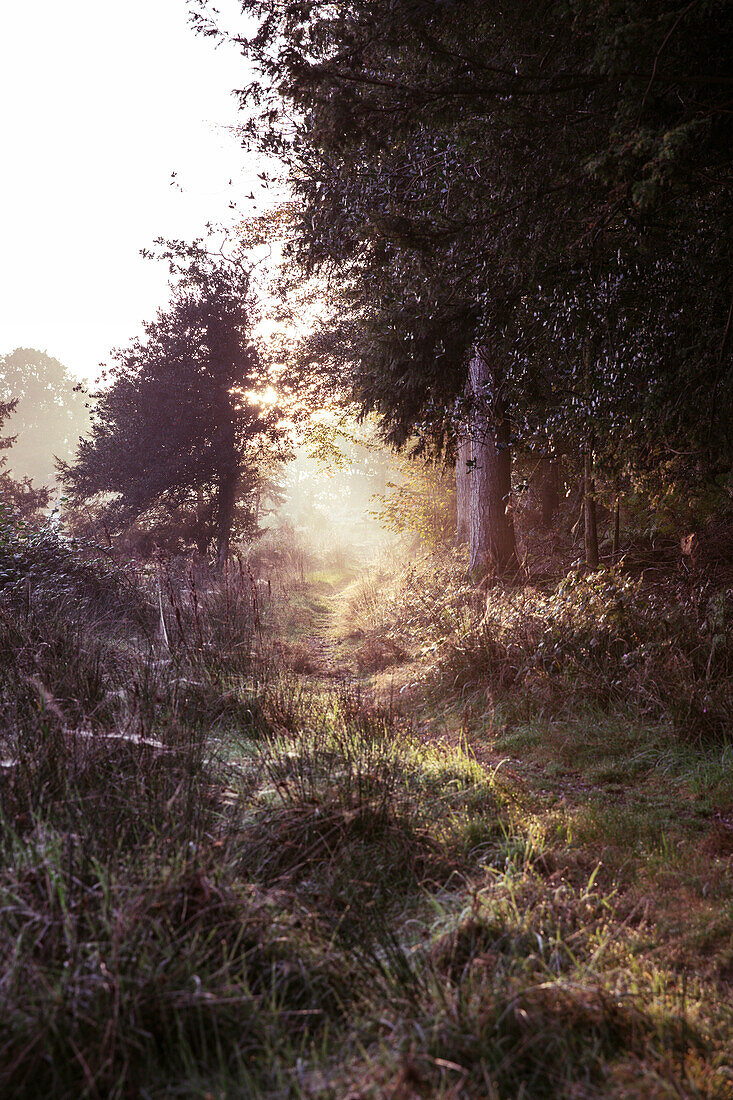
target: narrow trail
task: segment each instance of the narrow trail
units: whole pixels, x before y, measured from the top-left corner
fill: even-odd
[[[359,671],[355,656],[360,638],[339,637],[337,625],[345,594],[350,586],[348,581],[324,598],[322,602],[329,605],[312,615],[308,631],[302,635],[302,643],[308,650],[316,676],[327,682],[347,680],[358,683],[367,698],[376,705],[394,708],[408,720],[419,739],[435,747],[441,746],[450,751],[461,749],[489,773],[501,770],[502,775],[520,785],[538,786],[543,770],[533,762],[510,757],[498,751],[465,720],[458,723],[444,715],[428,715],[414,685],[419,665],[416,659],[385,670],[378,674],[365,674]]]
[[[520,796],[530,798],[539,812],[555,809],[572,815],[602,801],[629,812],[649,801],[649,789],[660,806],[668,803],[679,823],[698,831],[707,822],[733,836],[733,817],[680,798],[679,784],[653,773],[648,783],[641,777],[625,782],[598,779],[584,774],[581,768],[554,766],[530,749],[521,757],[503,749],[500,743],[502,729],[492,729],[485,712],[477,712],[471,704],[463,708],[449,703],[442,709],[426,701],[417,684],[420,661],[412,659],[375,674],[365,674],[358,669],[356,655],[361,639],[339,635],[340,612],[351,582],[347,581],[320,598],[320,610],[311,616],[308,631],[301,636],[312,660],[311,674],[326,683],[349,681],[358,684],[366,700],[395,711],[403,716],[419,739],[432,746],[465,753],[489,774],[500,774],[503,781],[511,784]]]
[[[457,752],[470,758],[499,787],[519,836],[527,838],[531,872],[524,885],[531,896],[565,897],[569,889],[593,889],[607,895],[613,933],[622,939],[628,926],[636,928],[651,963],[719,984],[724,991],[733,987],[728,899],[733,868],[733,818],[723,779],[718,794],[684,762],[684,754],[674,757],[663,740],[640,742],[646,732],[630,718],[627,730],[613,715],[572,706],[535,716],[494,709],[490,695],[478,686],[464,696],[425,691],[426,659],[415,655],[371,675],[363,670],[363,653],[369,649],[370,635],[350,634],[349,581],[312,593],[310,614],[301,617],[297,639],[311,662],[301,675],[317,691],[341,682],[354,686],[364,707],[391,711],[413,738],[452,761]],[[683,934],[679,914],[684,912],[688,923]]]

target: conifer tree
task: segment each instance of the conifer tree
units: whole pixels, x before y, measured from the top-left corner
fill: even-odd
[[[144,516],[152,526],[187,511],[196,546],[202,554],[215,541],[218,562],[225,561],[236,521],[253,531],[260,484],[282,457],[283,435],[277,409],[264,407],[256,394],[266,387],[265,371],[251,338],[252,304],[248,297],[250,271],[239,259],[210,254],[199,240],[191,246],[159,242],[176,278],[170,306],[145,327],[145,335],[117,353],[109,373],[111,385],[97,393],[90,436],[82,441],[74,461],[61,466],[61,476],[73,503],[94,499],[103,500],[105,520],[117,532]]]

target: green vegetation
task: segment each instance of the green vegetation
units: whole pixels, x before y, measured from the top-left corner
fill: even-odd
[[[552,594],[493,592],[486,612],[457,557],[414,563],[404,572],[276,574],[268,587],[238,560],[219,573],[169,562],[123,576],[108,559],[48,531],[31,539],[7,519],[0,621],[2,763],[0,873],[0,1088],[12,1096],[425,1097],[730,1097],[733,1093],[731,983],[733,936],[730,744],[717,723],[686,727],[651,688],[652,674],[621,654],[657,642],[634,583],[612,574],[571,581]],[[686,649],[689,609],[682,608],[670,629],[689,668],[708,667],[709,688],[730,701],[729,642],[720,628]],[[604,675],[585,619],[593,599],[611,607],[610,591],[626,610],[597,625],[613,663]],[[370,630],[394,641],[394,656],[361,673]],[[312,654],[311,667],[297,672],[292,655],[299,644]],[[52,601],[47,571],[52,562],[60,579]],[[328,676],[336,653],[342,674]]]
[[[127,348],[115,353],[75,456],[69,453],[80,406],[60,363],[20,351],[0,360],[0,429],[54,423],[66,496],[48,517],[49,492],[12,476],[11,435],[0,437],[0,1094],[22,1098],[292,1097],[325,1100],[733,1100],[733,394],[731,240],[730,0],[625,0],[621,3],[449,0],[240,0],[241,31],[231,33],[250,63],[242,138],[286,168],[289,200],[223,236],[155,243],[173,278],[170,303]],[[274,337],[258,344],[254,272],[269,256],[283,259],[270,281]],[[194,27],[221,37],[210,0],[189,0]]]

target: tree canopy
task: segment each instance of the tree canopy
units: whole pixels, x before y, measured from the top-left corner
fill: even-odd
[[[684,452],[698,480],[728,474],[732,458],[733,366],[729,348],[733,291],[731,272],[731,84],[726,43],[733,28],[733,6],[726,0],[652,1],[599,5],[583,0],[508,3],[360,0],[337,6],[323,2],[243,0],[248,30],[237,40],[260,74],[241,94],[251,139],[286,163],[300,212],[291,254],[305,273],[321,272],[339,286],[331,318],[305,348],[304,357],[348,389],[364,411],[378,411],[386,438],[399,447],[416,437],[423,447],[454,450],[462,425],[482,425],[501,451],[519,445],[550,453],[590,453],[594,464],[654,471]],[[491,364],[474,395],[466,385],[477,350]],[[201,33],[217,34],[213,11],[200,0],[193,17]]]
[[[215,539],[220,560],[226,556],[232,533],[254,532],[261,489],[284,454],[278,410],[264,406],[260,394],[268,381],[257,351],[251,340],[252,304],[248,296],[250,271],[239,257],[208,253],[202,240],[190,245],[158,242],[175,278],[171,304],[146,326],[144,336],[116,353],[109,374],[111,385],[97,394],[90,437],[82,441],[74,463],[62,465],[62,479],[74,503],[102,499],[104,521],[118,532],[145,515],[147,526],[162,539],[172,524],[203,553]]]
[[[15,403],[7,425],[16,437],[9,461],[15,476],[31,479],[40,485],[49,485],[55,480],[55,459],[67,460],[72,456],[80,438],[90,425],[87,403],[81,387],[58,360],[39,350],[30,348],[17,348],[0,359],[0,400]]]
[[[463,391],[471,345],[484,337],[503,349],[502,381],[520,424],[555,431],[560,394],[579,415],[575,432],[613,395],[615,409],[595,431],[637,415],[637,443],[657,424],[656,436],[679,448],[701,448],[709,461],[729,445],[730,357],[726,354],[731,300],[730,83],[725,41],[733,27],[733,8],[725,1],[680,5],[664,0],[601,6],[580,0],[535,4],[435,3],[430,0],[361,0],[343,5],[245,0],[241,8],[258,23],[256,31],[238,40],[261,74],[242,94],[252,138],[285,159],[301,209],[294,252],[305,269],[337,272],[343,292],[329,333],[321,332],[315,352],[342,373],[348,363],[353,391],[365,407],[381,411],[388,436],[398,443],[431,425],[441,434],[450,423],[451,402]],[[584,347],[558,341],[570,326],[590,337],[594,364],[589,378]],[[216,33],[205,4],[198,4],[197,23],[204,33]],[[548,341],[560,384],[546,378]],[[704,402],[706,424],[689,415]],[[678,399],[681,385],[686,392],[685,414]],[[603,377],[603,394],[591,392]]]

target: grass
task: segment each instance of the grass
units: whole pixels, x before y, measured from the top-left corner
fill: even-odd
[[[344,630],[369,593],[343,575],[264,590],[242,565],[218,579],[158,573],[127,614],[74,614],[73,600],[48,608],[4,598],[0,620],[0,654],[9,670],[0,695],[3,734],[0,796],[0,1093],[20,1097],[140,1097],[497,1098],[733,1097],[733,914],[730,747],[721,741],[680,738],[670,716],[640,714],[596,694],[565,708],[474,682],[475,667],[454,691],[434,690],[445,670],[440,645],[401,670],[416,687],[378,703],[358,655],[366,633],[329,652],[353,664],[350,677],[327,678],[323,654],[311,668],[295,668],[294,647],[330,637],[340,591]],[[423,589],[415,576],[391,590],[395,645],[420,619],[404,593]],[[447,623],[442,604],[429,611],[429,637],[458,640],[465,623]]]

